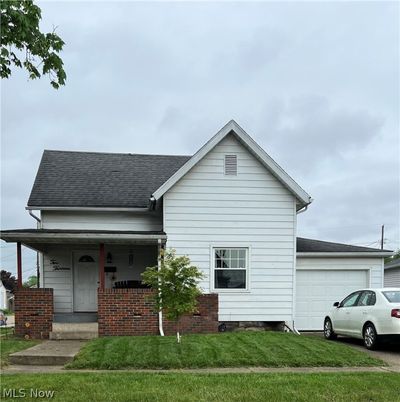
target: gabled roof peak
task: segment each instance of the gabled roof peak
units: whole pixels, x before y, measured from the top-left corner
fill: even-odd
[[[208,141],[177,171],[152,194],[155,200],[159,199],[200,161],[206,155],[229,134],[233,133],[246,148],[292,193],[296,196],[300,208],[304,207],[312,202],[310,195],[305,191],[262,149],[244,130],[236,121],[232,119],[225,125]]]

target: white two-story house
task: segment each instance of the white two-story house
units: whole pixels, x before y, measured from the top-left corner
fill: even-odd
[[[98,314],[98,289],[143,289],[141,274],[146,267],[157,265],[160,247],[174,248],[178,255],[186,255],[206,275],[200,285],[205,294],[218,294],[218,323],[233,326],[243,323],[285,323],[291,328],[306,330],[321,329],[325,312],[333,303],[355,289],[383,285],[383,257],[391,254],[386,251],[307,239],[297,237],[297,215],[307,209],[312,199],[236,122],[230,121],[200,149],[192,156],[124,154],[88,152],[44,151],[27,208],[37,220],[37,229],[2,230],[1,236],[3,240],[32,248],[40,253],[40,287],[53,289],[54,320],[65,320],[81,314]]]

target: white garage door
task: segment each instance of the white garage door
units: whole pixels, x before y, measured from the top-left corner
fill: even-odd
[[[298,330],[322,330],[323,326],[323,319],[332,306],[334,302],[342,300],[348,294],[355,290],[362,288],[367,287],[369,282],[369,271],[365,270],[297,270],[296,275],[296,316],[295,325]]]

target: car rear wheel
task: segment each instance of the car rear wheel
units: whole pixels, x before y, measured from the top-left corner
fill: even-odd
[[[372,350],[376,348],[378,344],[378,335],[374,326],[372,323],[367,323],[364,328],[363,334],[364,344],[367,349]]]
[[[324,337],[329,340],[333,340],[337,338],[337,335],[335,334],[333,330],[333,326],[331,320],[328,318],[326,318],[324,322]]]

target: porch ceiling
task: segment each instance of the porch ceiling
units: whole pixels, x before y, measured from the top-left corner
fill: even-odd
[[[165,232],[161,231],[141,232],[143,231],[121,231],[99,230],[70,230],[48,229],[18,229],[14,230],[4,230],[0,232],[0,238],[7,242],[19,242],[29,247],[40,250],[49,244],[98,244],[102,243],[107,244],[157,244],[159,239],[163,241],[167,239]]]

